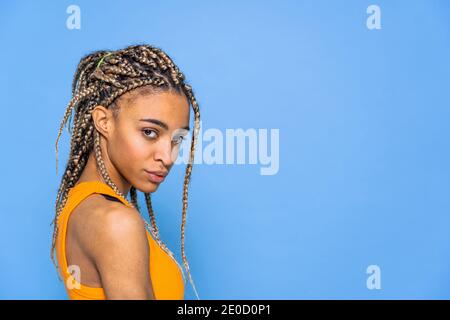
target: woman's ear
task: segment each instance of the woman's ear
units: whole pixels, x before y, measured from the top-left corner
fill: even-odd
[[[91,111],[94,126],[101,134],[107,138],[111,133],[112,125],[111,126],[112,116],[111,111],[104,107],[100,105],[98,105]]]

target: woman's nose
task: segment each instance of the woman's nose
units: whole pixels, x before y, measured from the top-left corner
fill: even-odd
[[[165,166],[171,166],[175,160],[174,158],[173,160],[173,150],[172,141],[168,139],[161,139],[155,151],[155,160],[158,161],[162,161]]]

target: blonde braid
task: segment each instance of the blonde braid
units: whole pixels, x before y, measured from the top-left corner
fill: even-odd
[[[131,201],[135,208],[139,211],[140,211],[137,198],[137,192],[135,187],[131,187],[130,190],[130,195]]]

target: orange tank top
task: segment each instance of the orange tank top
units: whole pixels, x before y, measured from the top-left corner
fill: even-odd
[[[60,272],[68,295],[71,300],[106,300],[105,292],[102,287],[90,287],[77,282],[68,269],[65,248],[65,243],[67,227],[70,215],[74,208],[86,198],[90,195],[95,193],[105,195],[116,198],[128,207],[132,207],[128,200],[115,193],[113,189],[106,184],[98,181],[88,181],[79,183],[69,190],[68,199],[63,209],[58,218],[58,234],[55,247],[57,260]],[[154,294],[156,300],[180,300],[184,299],[184,289],[183,274],[180,266],[176,260],[163,250],[153,237],[150,232],[146,229],[150,253],[150,266],[149,271]]]

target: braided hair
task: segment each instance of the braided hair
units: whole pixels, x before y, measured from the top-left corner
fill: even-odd
[[[55,202],[55,216],[52,223],[54,227],[51,250],[51,259],[58,270],[54,255],[58,230],[58,217],[62,211],[67,201],[70,189],[75,185],[82,173],[91,152],[94,152],[96,163],[105,182],[120,196],[125,197],[111,179],[106,169],[101,153],[99,132],[95,128],[91,113],[95,106],[102,105],[112,110],[115,115],[118,111],[117,98],[125,93],[135,89],[151,87],[153,91],[174,91],[185,94],[194,112],[194,130],[191,141],[189,162],[186,167],[183,189],[182,202],[181,247],[182,260],[197,298],[199,298],[190,273],[185,251],[184,242],[185,227],[188,203],[188,188],[193,165],[194,155],[197,138],[200,127],[200,117],[199,108],[191,86],[185,82],[185,77],[167,54],[159,48],[148,45],[133,45],[117,51],[96,51],[87,55],[80,60],[75,73],[72,84],[72,98],[67,107],[60,127],[55,146],[56,150],[56,173],[58,173],[58,142],[67,121],[69,120],[68,130],[71,134],[71,140],[69,158],[60,183]],[[173,259],[173,255],[160,238],[152,206],[150,193],[144,193],[148,212],[150,219],[151,227],[144,221],[158,243]],[[131,205],[139,211],[136,188],[131,186],[130,191]],[[73,125],[70,129],[70,121],[73,113]]]

